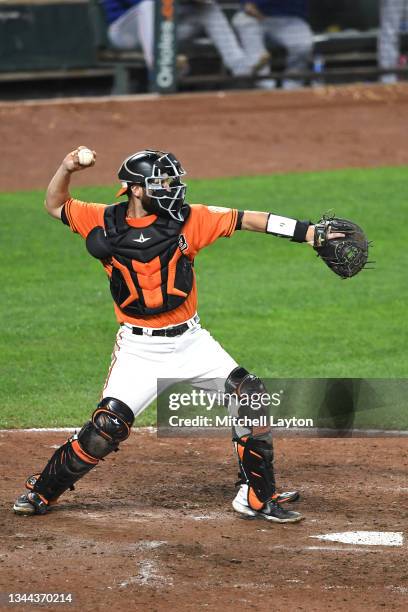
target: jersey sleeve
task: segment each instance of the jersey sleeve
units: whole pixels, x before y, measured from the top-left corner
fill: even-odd
[[[94,203],[89,203],[74,199],[71,198],[65,202],[61,215],[61,220],[70,227],[72,231],[79,234],[84,238],[86,238],[90,231],[97,226],[104,226],[104,212],[106,205]]]
[[[211,244],[220,237],[230,237],[236,229],[238,216],[238,211],[234,209],[220,207],[200,205],[192,205],[190,215],[185,227],[186,239],[190,246],[190,253],[196,253],[201,249]]]

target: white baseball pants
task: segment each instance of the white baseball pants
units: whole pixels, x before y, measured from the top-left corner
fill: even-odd
[[[235,361],[210,334],[197,323],[191,320],[187,323],[192,327],[183,334],[174,338],[144,335],[133,335],[131,326],[125,324],[121,326],[117,334],[112,360],[103,392],[101,397],[113,397],[127,404],[137,416],[157,397],[157,379],[169,379],[188,380],[193,384],[202,378],[215,380],[213,391],[224,391],[224,382],[233,369],[238,365]],[[207,383],[206,389],[211,390]]]

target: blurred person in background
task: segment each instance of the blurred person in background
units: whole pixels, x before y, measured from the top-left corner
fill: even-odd
[[[269,55],[266,50],[261,50],[259,55],[253,54],[249,56],[243,51],[229,22],[216,0],[179,0],[178,8],[177,38],[179,42],[185,42],[203,34],[208,36],[220,55],[224,64],[234,76],[250,76],[269,62]],[[152,70],[154,63],[154,0],[103,0],[105,10],[109,26],[108,35],[110,42],[115,48],[130,50],[138,47],[142,48],[147,66]]]
[[[242,48],[226,16],[216,0],[179,0],[178,9],[179,21],[177,25],[177,37],[180,42],[185,42],[204,34],[210,39],[220,55],[224,64],[234,76],[249,76],[256,73],[262,67],[269,62],[269,53],[264,49],[258,54],[248,55]]]
[[[108,24],[108,37],[112,46],[118,49],[127,50],[131,50],[141,47],[148,68],[152,70],[154,61],[153,57],[154,39],[154,0],[103,0],[103,4]]]
[[[379,64],[380,68],[385,69],[392,69],[398,68],[400,57],[400,33],[403,25],[408,19],[408,0],[381,0],[380,5],[380,27],[378,44]],[[380,77],[381,82],[388,84],[395,83],[398,79],[396,74],[391,72]]]
[[[309,6],[308,0],[254,0],[250,2],[242,1],[241,10],[234,15],[232,22],[239,36],[242,45],[248,57],[254,61],[254,57],[260,57],[267,52],[266,45],[269,42],[283,47],[287,51],[286,69],[287,75],[282,82],[282,87],[287,90],[303,86],[303,80],[290,77],[290,72],[294,73],[307,70],[313,49],[313,33],[307,21]],[[263,79],[256,84],[260,87],[270,89],[276,87],[276,82],[272,79]],[[265,77],[270,73],[270,66],[268,65],[259,70],[258,74]]]

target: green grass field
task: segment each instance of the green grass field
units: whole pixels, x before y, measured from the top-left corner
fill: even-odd
[[[230,239],[222,239],[201,253],[196,262],[199,291],[199,310],[202,322],[236,359],[248,369],[264,377],[333,377],[408,378],[406,305],[408,299],[406,229],[408,168],[385,168],[381,169],[294,174],[206,181],[202,180],[189,181],[188,201],[256,210],[269,210],[284,215],[316,220],[323,211],[333,208],[338,215],[351,218],[363,226],[374,243],[371,258],[376,260],[376,271],[364,271],[353,279],[341,281],[317,258],[310,246],[249,232],[238,232]],[[99,263],[87,255],[83,241],[60,223],[50,218],[43,209],[43,192],[3,193],[0,197],[1,216],[2,286],[0,342],[1,380],[0,428],[80,425],[95,407],[106,375],[117,326],[115,321],[106,277]],[[111,202],[115,188],[99,187],[76,189],[73,185],[72,194],[85,200]],[[408,413],[403,405],[391,422],[408,429]],[[149,410],[139,419],[138,424],[154,423],[153,411]]]

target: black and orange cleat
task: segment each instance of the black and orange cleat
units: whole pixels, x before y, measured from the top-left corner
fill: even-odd
[[[41,494],[34,490],[36,483],[40,476],[40,474],[34,474],[27,478],[25,485],[29,492],[19,496],[13,506],[13,509],[16,514],[24,515],[41,514],[45,514],[51,507],[57,503],[58,498],[48,500]]]
[[[274,522],[281,523],[291,523],[300,521],[303,517],[300,513],[284,509],[281,505],[283,498],[286,502],[299,500],[299,492],[290,492],[277,494],[269,501],[264,504],[260,503],[258,509],[251,507],[248,500],[249,494],[249,490],[248,485],[242,484],[237,494],[232,503],[233,509],[237,512],[244,518],[250,519],[261,518]]]
[[[269,521],[280,523],[292,523],[301,521],[304,517],[298,512],[287,510],[278,503],[273,501],[268,501],[261,510],[257,511],[256,518],[262,518]]]
[[[23,515],[45,514],[49,507],[49,503],[44,497],[37,493],[32,491],[28,491],[30,492],[23,494],[17,498],[13,506],[13,509],[16,514]]]

